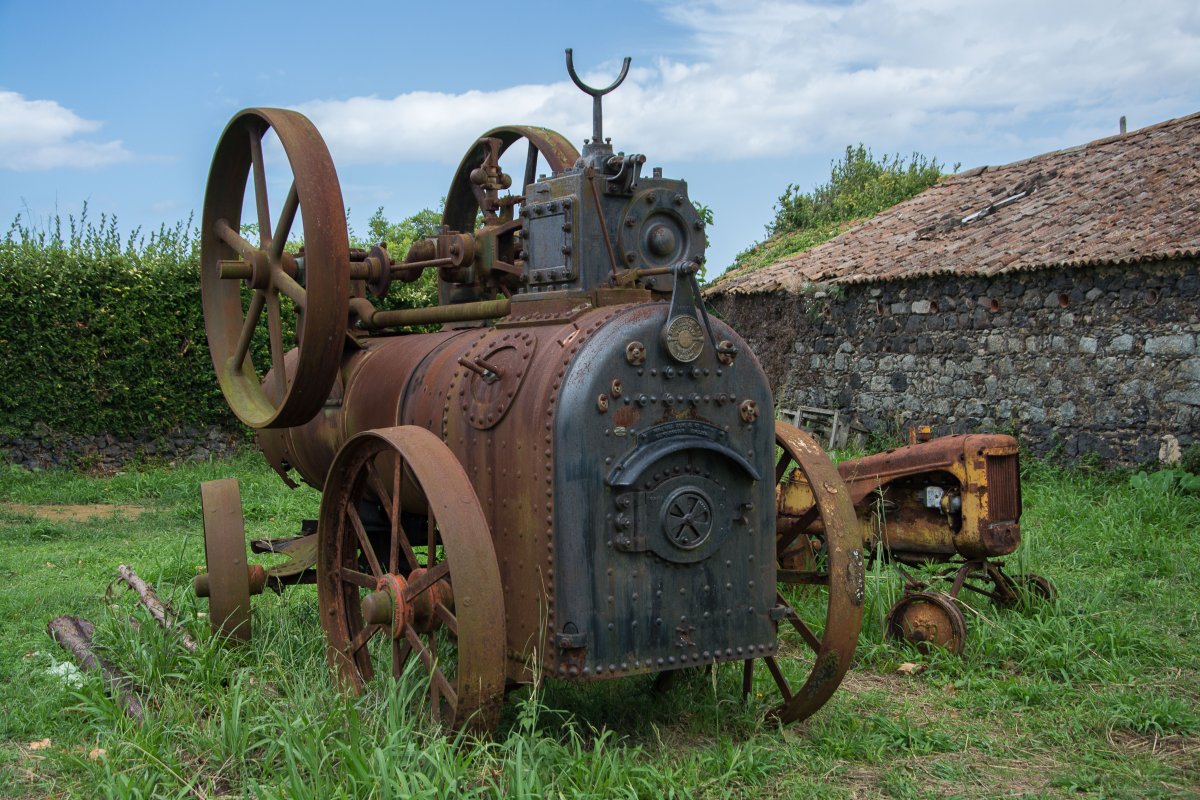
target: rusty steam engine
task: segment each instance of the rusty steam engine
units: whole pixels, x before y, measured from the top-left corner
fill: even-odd
[[[337,176],[319,131],[300,113],[254,108],[237,113],[222,134],[211,168],[202,221],[202,290],[213,362],[226,398],[238,417],[258,430],[261,448],[285,482],[293,475],[323,491],[319,519],[292,539],[254,542],[254,549],[288,556],[268,569],[247,562],[236,483],[220,480],[203,486],[208,572],[196,580],[223,634],[249,637],[249,595],[293,583],[316,582],[330,663],[347,687],[358,691],[374,676],[400,675],[413,660],[428,675],[433,714],[450,726],[494,727],[506,689],[543,675],[576,682],[738,661],[745,693],[772,687],[775,713],[785,722],[808,717],[831,696],[849,665],[863,615],[863,539],[847,486],[811,437],[773,418],[772,392],[754,355],[735,331],[705,312],[696,278],[705,253],[705,229],[682,180],[643,174],[646,156],[616,152],[602,130],[601,99],[626,77],[599,91],[580,82],[567,50],[567,71],[593,99],[593,135],[580,152],[553,130],[523,126],[496,127],[473,143],[451,181],[439,235],[415,243],[401,261],[381,247],[351,250]],[[390,286],[437,269],[439,304],[431,308],[386,308]],[[269,130],[279,139],[292,183],[272,216],[263,141]],[[807,587],[798,604],[776,591],[781,553],[807,555],[786,577]],[[250,344],[261,326],[270,344],[270,365],[253,364]],[[523,168],[516,185],[500,161],[523,150]],[[294,253],[285,244],[298,219],[304,246]],[[257,235],[243,234],[243,205],[257,224]]]

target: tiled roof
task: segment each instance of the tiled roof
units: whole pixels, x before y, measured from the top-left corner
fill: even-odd
[[[1024,270],[1193,258],[1200,254],[1200,119],[1198,113],[1069,149],[1053,152],[1001,167],[984,167],[949,176],[921,194],[891,208],[819,246],[743,276],[722,281],[709,290],[709,294],[795,291],[808,282],[859,283],[947,274],[993,275]]]

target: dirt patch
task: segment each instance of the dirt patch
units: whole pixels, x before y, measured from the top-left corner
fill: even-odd
[[[850,670],[844,678],[838,690],[854,695],[875,691],[882,692],[888,696],[909,699],[919,698],[931,703],[935,700],[944,699],[936,694],[940,691],[936,687],[910,675],[898,673],[889,674],[864,670]]]
[[[133,520],[150,510],[142,506],[109,504],[65,505],[29,505],[4,503],[0,505],[0,510],[8,513],[31,516],[36,518],[54,522],[85,522],[110,519],[118,517]]]

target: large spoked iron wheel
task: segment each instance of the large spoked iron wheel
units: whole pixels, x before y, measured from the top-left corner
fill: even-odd
[[[378,674],[399,678],[414,657],[429,680],[429,699],[435,718],[447,727],[486,732],[496,727],[504,693],[505,623],[500,576],[487,521],[465,472],[446,445],[431,432],[411,425],[365,432],[350,439],[339,452],[327,478],[320,511],[317,568],[321,619],[326,633],[328,660],[346,688],[359,693]]]
[[[337,176],[322,136],[305,116],[288,110],[260,108],[241,111],[227,124],[214,155],[206,190],[201,233],[201,285],[206,330],[215,370],[229,406],[242,421],[254,428],[279,428],[304,424],[320,410],[336,377],[346,333],[349,295],[349,248],[345,212]],[[253,339],[265,322],[271,364],[257,367],[249,354]],[[257,232],[242,234],[242,212],[248,187],[253,195]],[[303,255],[291,254],[285,247],[298,215],[303,225]],[[285,158],[268,172],[263,151],[274,155],[276,136]],[[295,314],[295,336],[285,333],[285,321]],[[285,353],[296,347],[295,365],[285,367]],[[289,187],[271,199],[268,185]],[[272,381],[264,380],[267,367],[273,370]],[[273,216],[272,203],[280,202]]]
[[[482,165],[489,152],[481,140],[491,138],[500,140],[502,154],[522,140],[526,142],[526,155],[521,183],[516,189],[523,193],[526,186],[535,181],[539,172],[539,163],[553,172],[560,172],[574,165],[580,156],[570,141],[551,129],[530,126],[503,126],[491,130],[484,134],[465,155],[452,180],[446,199],[442,222],[453,230],[470,233],[475,230],[476,216],[482,207],[484,194],[478,185],[471,180],[471,173]]]
[[[776,443],[782,452],[776,465],[777,499],[777,557],[780,565],[778,602],[787,610],[780,624],[780,654],[796,653],[809,667],[804,683],[794,692],[775,656],[762,659],[783,701],[773,712],[782,724],[802,720],[813,714],[832,696],[850,665],[862,623],[864,595],[864,571],[861,534],[848,491],[835,466],[811,436],[786,423],[776,421]],[[753,692],[755,660],[746,660],[743,670],[743,694]]]

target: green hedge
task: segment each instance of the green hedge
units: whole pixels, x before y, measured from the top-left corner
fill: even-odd
[[[199,278],[199,237],[190,220],[145,236],[137,232],[123,239],[113,218],[102,215],[98,225],[88,222],[85,209],[82,219],[54,220],[47,230],[33,229],[16,220],[0,243],[0,433],[22,434],[40,422],[59,433],[155,436],[183,428],[217,426],[233,430],[241,426],[224,401],[211,364],[204,327]],[[367,240],[352,236],[352,246],[368,247],[382,239],[401,258],[413,240],[436,233],[441,214],[427,209],[398,223],[388,222],[380,208],[371,219]],[[429,270],[414,284],[396,283],[381,307],[397,308],[436,302],[435,271]],[[270,364],[266,325],[260,322],[250,353],[256,364]],[[284,342],[293,341],[294,319],[284,303]]]
[[[114,219],[102,217],[99,226],[88,224],[85,216],[79,223],[68,219],[68,229],[57,219],[49,231],[35,231],[15,221],[0,246],[0,429],[13,433],[28,431],[37,421],[63,433],[157,434],[183,427],[236,426],[217,386],[207,348],[200,301],[198,239],[188,223],[144,237],[136,233],[123,242]]]

